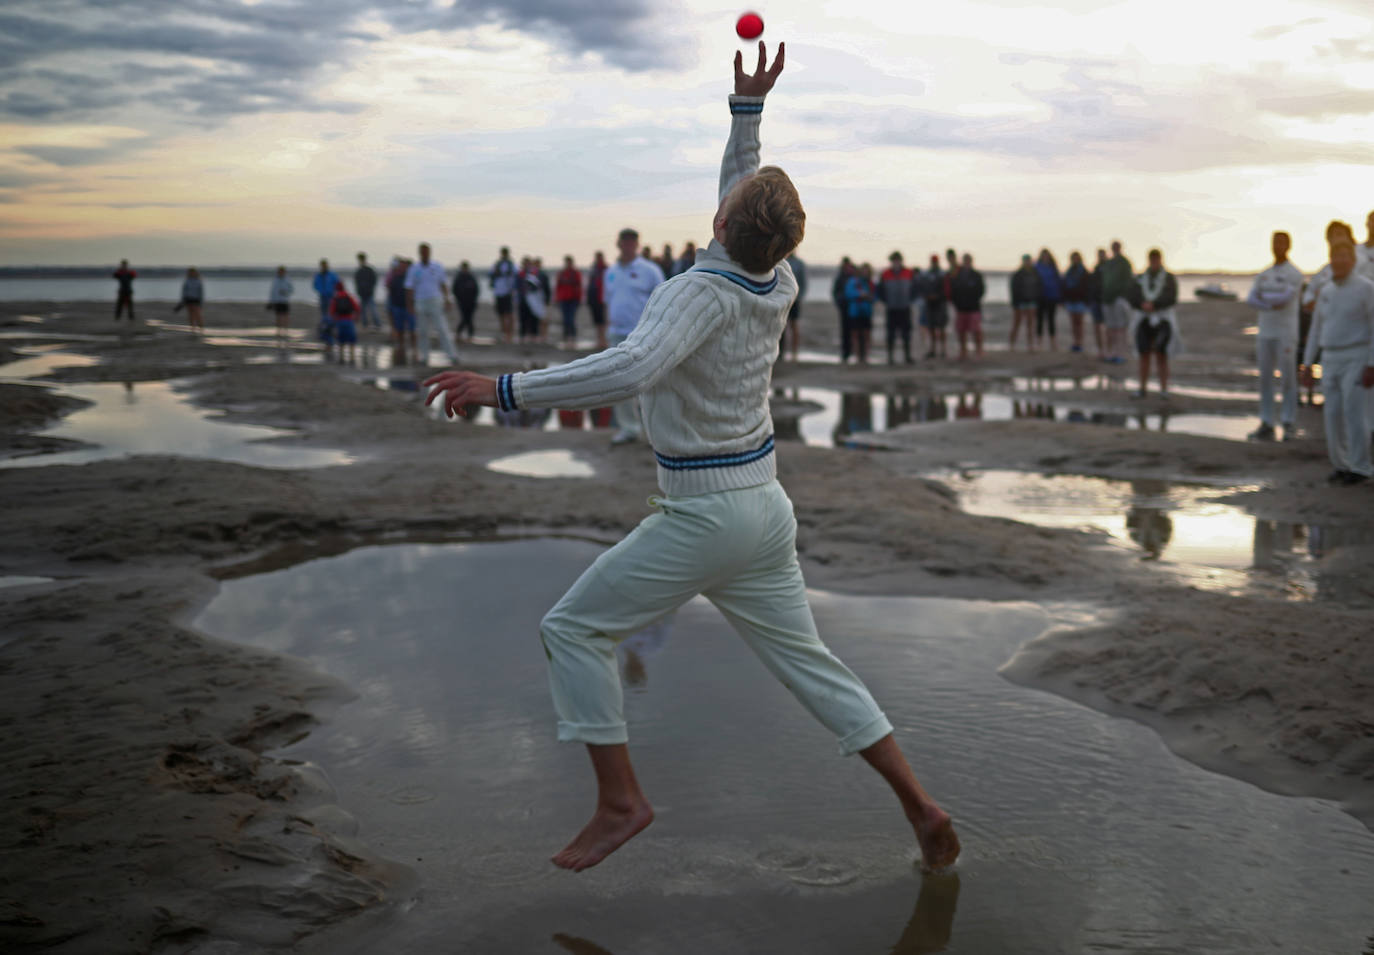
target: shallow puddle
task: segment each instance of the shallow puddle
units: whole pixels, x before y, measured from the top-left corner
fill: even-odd
[[[60,464],[77,464],[141,454],[204,458],[270,468],[312,468],[351,463],[356,458],[343,451],[297,447],[267,441],[292,436],[292,432],[277,428],[229,423],[216,419],[211,411],[195,407],[186,395],[175,391],[172,383],[157,381],[63,385],[58,392],[91,402],[92,406],[80,409],[61,419],[55,426],[40,433],[44,436],[80,442],[91,446],[52,454],[41,454],[0,460],[0,467],[37,467]]]
[[[551,450],[516,454],[491,461],[487,466],[490,470],[501,473],[538,478],[586,478],[595,476],[595,469],[580,457],[566,450]]]
[[[55,582],[55,578],[32,576],[10,575],[8,576],[0,576],[0,589],[50,583]]]
[[[96,357],[61,351],[62,345],[41,345],[26,348],[19,352],[20,357],[14,360],[0,365],[0,379],[10,379],[17,380],[37,378],[50,374],[58,368],[73,367],[91,367],[99,364],[100,360]]]
[[[299,951],[563,951],[623,955],[664,953],[1169,952],[1180,953],[1359,952],[1372,924],[1374,834],[1327,802],[1277,796],[1183,762],[1146,727],[1006,682],[995,670],[1048,620],[1034,605],[812,594],[817,620],[831,647],[867,682],[891,718],[923,782],[954,813],[966,849],[955,875],[921,880],[910,833],[892,797],[861,760],[839,758],[834,740],[773,680],[709,604],[694,600],[657,629],[622,645],[620,659],[638,775],[658,813],[654,825],[601,866],[573,877],[546,861],[584,823],[595,795],[582,746],[556,744],[538,627],[541,616],[600,550],[585,542],[548,539],[496,543],[370,547],[227,583],[194,624],[216,636],[302,657],[354,687],[361,696],[283,754],[324,766],[369,845],[421,873],[420,901],[373,932]]]
[[[1040,526],[1097,529],[1145,559],[1182,571],[1193,583],[1227,591],[1253,586],[1297,599],[1331,598],[1362,603],[1372,591],[1362,580],[1368,557],[1374,557],[1374,536],[1357,528],[1277,522],[1259,519],[1233,506],[1215,502],[1217,489],[1153,480],[1128,481],[1073,475],[1049,475],[1007,470],[984,470],[936,475],[958,493],[962,510],[976,515],[1004,517]],[[1364,558],[1352,560],[1353,552],[1363,552]]]

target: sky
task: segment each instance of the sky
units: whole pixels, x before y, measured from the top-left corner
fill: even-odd
[[[362,249],[379,261],[429,240],[440,262],[490,263],[500,245],[555,261],[613,249],[616,231],[631,224],[655,247],[708,240],[736,48],[757,52],[733,33],[742,5],[642,0],[101,0],[7,0],[0,8],[0,265],[52,264],[307,265],[323,255],[342,263]],[[1089,0],[890,3],[855,0],[795,0],[759,7],[769,45],[787,41],[786,68],[766,105],[763,161],[781,165],[794,178],[808,213],[803,259],[829,263],[846,254],[878,263],[897,248],[910,260],[954,246],[990,269],[1010,267],[1023,251],[1087,252],[1118,238],[1136,258],[1158,245],[1174,270],[1250,271],[1264,266],[1272,229],[1291,231],[1298,265],[1315,270],[1325,257],[1321,230],[1332,217],[1352,222],[1361,236],[1374,200],[1374,9],[1370,0]]]

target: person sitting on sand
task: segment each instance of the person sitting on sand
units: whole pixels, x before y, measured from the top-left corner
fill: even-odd
[[[1152,360],[1157,363],[1161,397],[1168,398],[1169,356],[1183,350],[1175,308],[1178,298],[1177,278],[1163,268],[1162,251],[1152,248],[1148,254],[1148,267],[1128,293],[1129,300],[1137,311],[1128,337],[1135,345],[1140,363],[1138,398],[1146,397]]]
[[[614,645],[701,593],[717,605],[766,666],[839,740],[843,753],[859,752],[892,787],[913,827],[925,864],[933,869],[953,863],[960,849],[949,815],[919,785],[893,736],[892,727],[862,683],[821,643],[811,613],[795,546],[796,524],[791,503],[777,481],[769,407],[771,371],[797,283],[785,259],[803,238],[805,214],[790,178],[778,167],[759,167],[759,130],[765,97],[782,71],[785,51],[781,43],[771,70],[761,41],[757,72],[748,76],[737,53],[731,130],[724,157],[712,241],[692,269],[656,288],[635,331],[620,345],[559,367],[492,378],[453,370],[427,379],[430,403],[442,395],[447,414],[465,413],[468,406],[592,408],[639,394],[647,439],[653,444],[663,496],[650,499],[657,511],[620,543],[601,555],[545,617],[541,626],[561,740],[585,742],[596,776],[599,797],[590,823],[551,861],[575,872],[594,866],[651,823],[655,816],[632,768]]]
[[[1356,258],[1354,242],[1340,235],[1330,246],[1330,281],[1324,285],[1317,301],[1300,374],[1310,384],[1313,365],[1321,352],[1323,408],[1328,453],[1334,469],[1328,477],[1330,484],[1348,486],[1366,482],[1371,475],[1370,431],[1366,418],[1368,389],[1374,386],[1374,282],[1355,272]]]
[[[339,361],[354,362],[357,339],[357,323],[361,310],[359,302],[347,291],[347,287],[341,281],[336,287],[330,305],[329,315],[333,325],[333,338],[339,346]]]

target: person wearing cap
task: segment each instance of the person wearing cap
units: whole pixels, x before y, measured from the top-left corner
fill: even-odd
[[[661,268],[650,259],[639,255],[640,244],[638,231],[628,227],[621,230],[617,240],[619,258],[606,270],[603,280],[603,293],[608,315],[607,342],[612,348],[627,340],[637,327],[652,292],[665,281]],[[642,432],[637,399],[630,398],[617,403],[612,407],[617,430],[611,439],[613,444],[623,444],[638,440]]]

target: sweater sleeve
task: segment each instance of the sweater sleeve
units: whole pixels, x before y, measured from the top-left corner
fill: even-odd
[[[761,147],[759,133],[764,102],[764,96],[742,96],[733,94],[729,97],[732,125],[722,161],[718,200],[722,200],[739,181],[757,171],[759,167]]]
[[[1302,364],[1310,367],[1315,364],[1320,350],[1320,340],[1322,331],[1323,319],[1322,309],[1318,308],[1314,311],[1303,355]]]
[[[498,379],[499,406],[505,410],[554,407],[569,410],[596,408],[626,400],[653,386],[657,381],[699,347],[726,315],[714,292],[705,281],[679,281],[659,286],[650,297],[637,328],[622,344],[559,367],[502,376]]]

